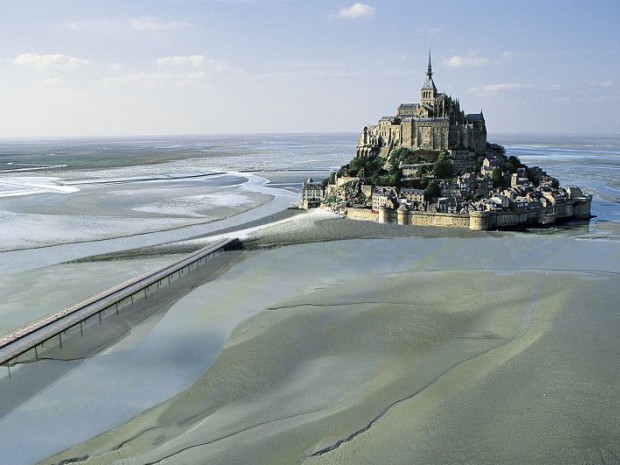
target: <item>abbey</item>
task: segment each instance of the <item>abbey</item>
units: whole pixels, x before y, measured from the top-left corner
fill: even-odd
[[[378,124],[365,127],[360,135],[357,151],[357,157],[381,156],[386,158],[393,148],[403,147],[413,150],[422,149],[436,151],[447,150],[451,152],[458,151],[460,156],[466,151],[473,155],[484,155],[486,151],[487,133],[483,114],[465,114],[460,108],[460,103],[444,93],[439,93],[433,79],[431,57],[429,52],[429,62],[425,81],[421,89],[419,103],[404,103],[399,106],[395,116],[387,116],[380,119]]]

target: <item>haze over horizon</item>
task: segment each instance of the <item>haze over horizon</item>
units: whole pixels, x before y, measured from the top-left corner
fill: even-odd
[[[620,17],[620,3],[612,0],[597,1],[501,2],[484,0],[468,5],[452,0],[435,1],[430,11],[426,2],[401,0],[363,1],[212,0],[61,1],[27,0],[3,2],[0,22],[0,138],[252,133],[356,132],[385,115],[392,115],[400,103],[418,101],[431,46],[434,78],[439,90],[459,99],[466,113],[484,111],[489,133],[576,133],[617,134],[620,115],[620,33],[615,24]]]

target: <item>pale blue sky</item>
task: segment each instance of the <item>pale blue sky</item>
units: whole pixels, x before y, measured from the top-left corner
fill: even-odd
[[[439,90],[458,98],[466,112],[484,111],[489,132],[620,133],[620,1],[471,0],[395,1],[283,0],[0,0],[0,137],[107,135],[355,131],[385,115],[393,114],[399,103],[417,101],[426,70],[428,50],[432,46],[434,78]]]

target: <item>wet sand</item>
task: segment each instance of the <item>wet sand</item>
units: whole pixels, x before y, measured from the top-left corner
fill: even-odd
[[[274,198],[261,185],[262,179],[253,178],[251,183],[246,177],[221,175],[207,178],[212,185],[206,186],[193,179],[180,182],[161,181],[154,186],[146,181],[136,181],[127,187],[123,184],[86,185],[78,192],[59,195],[55,193],[4,199],[0,216],[3,221],[5,238],[0,247],[0,252],[55,246],[53,245],[84,243],[117,238],[128,240],[154,232],[177,231],[210,224],[226,218],[231,218],[270,203]],[[40,224],[46,224],[45,230],[41,231]],[[249,189],[263,190],[256,193]],[[242,187],[248,185],[248,190]]]
[[[617,242],[503,233],[484,237],[363,239],[303,244],[255,252],[216,281],[235,287],[240,273],[247,285],[238,294],[251,296],[253,314],[235,328],[214,363],[188,389],[121,426],[41,463],[130,464],[218,464],[497,463],[616,463],[620,454],[617,438],[620,434],[619,386],[617,382],[620,323],[617,306],[620,247]],[[272,227],[309,231],[302,220],[295,229],[285,222]],[[231,309],[239,299],[230,300]]]

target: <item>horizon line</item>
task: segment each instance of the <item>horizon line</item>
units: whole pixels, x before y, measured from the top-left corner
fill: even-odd
[[[264,132],[244,132],[236,133],[232,132],[212,133],[179,133],[173,134],[157,133],[147,134],[119,134],[115,135],[111,134],[93,135],[38,135],[16,136],[0,136],[0,142],[23,141],[35,141],[101,139],[121,139],[142,138],[207,137],[244,136],[306,136],[329,135],[357,135],[360,131],[315,131],[309,132],[289,131],[282,131],[278,132],[270,131]],[[488,132],[492,136],[514,135],[547,136],[620,136],[620,132],[605,132],[597,133],[575,132],[545,132],[539,131],[535,132],[523,131],[500,131],[496,132]]]

